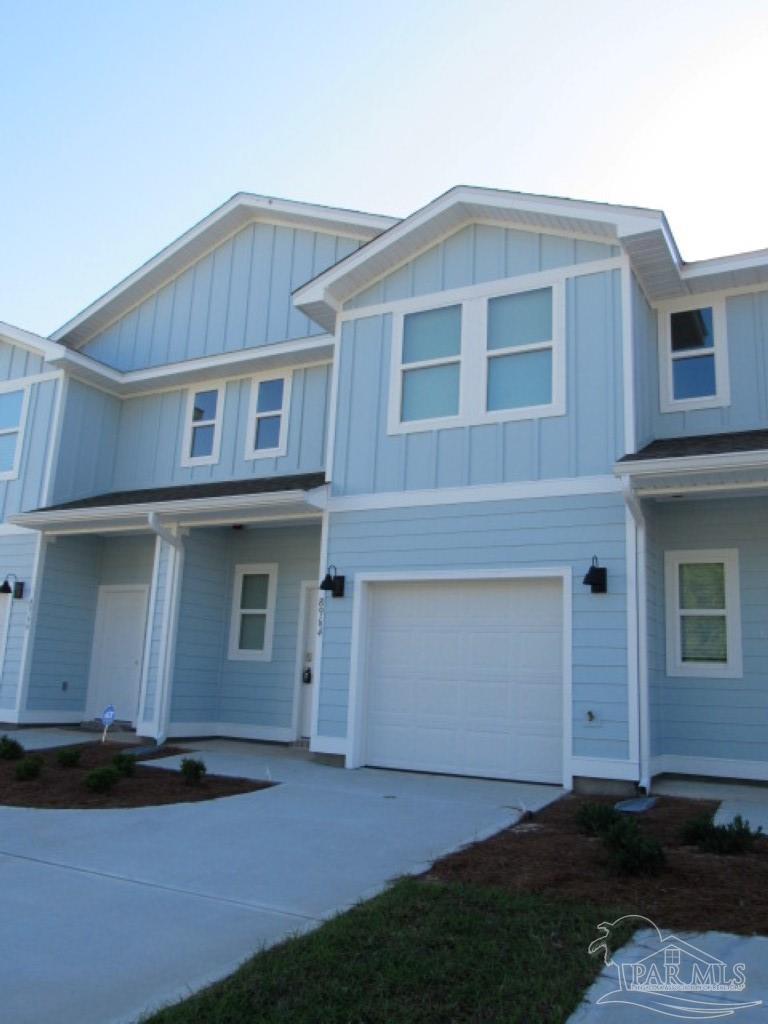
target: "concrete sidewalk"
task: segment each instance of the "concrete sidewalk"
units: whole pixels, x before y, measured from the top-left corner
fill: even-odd
[[[113,811],[56,811],[0,807],[0,872],[3,914],[0,929],[0,990],[3,994],[3,1018],[16,1024],[104,1024],[136,1020],[142,1012],[178,998],[226,974],[259,948],[313,927],[327,917],[381,890],[395,876],[423,869],[438,856],[514,823],[523,808],[538,809],[561,795],[554,787],[361,769],[353,772],[314,763],[304,751],[227,741],[190,744],[201,753],[210,771],[281,782],[269,790],[205,802]]]

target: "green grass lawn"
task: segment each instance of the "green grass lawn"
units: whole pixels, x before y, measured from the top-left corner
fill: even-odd
[[[603,963],[586,955],[598,922],[620,916],[616,908],[550,900],[542,896],[516,895],[476,885],[445,884],[404,879],[381,895],[332,920],[308,935],[297,937],[256,955],[229,978],[190,998],[149,1018],[152,1024],[382,1024],[507,1024],[529,1022],[544,1024],[566,1021]]]

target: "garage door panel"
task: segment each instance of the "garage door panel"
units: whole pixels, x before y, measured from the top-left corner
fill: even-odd
[[[366,671],[367,690],[365,760],[370,764],[419,770],[560,782],[562,767],[562,612],[560,583],[551,580],[454,581],[371,585]]]

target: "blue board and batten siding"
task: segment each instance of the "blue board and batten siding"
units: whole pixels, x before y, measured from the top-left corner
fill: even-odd
[[[480,283],[508,278],[618,256],[619,248],[602,243],[481,224],[473,224],[461,229],[358,294],[346,303],[346,309],[361,309],[368,306]]]
[[[649,510],[650,538],[649,558],[654,597],[648,603],[654,614],[649,616],[650,674],[653,754],[697,758],[768,762],[768,591],[768,499],[744,498],[658,504]],[[664,551],[736,548],[739,554],[743,666],[742,678],[671,677],[666,674],[665,642],[665,617],[662,608],[664,585]]]
[[[51,500],[52,505],[88,496],[105,493],[112,489],[115,455],[120,424],[122,400],[74,379],[69,379],[66,386],[62,424],[62,437],[55,469]]]
[[[358,248],[360,241],[333,234],[256,222],[245,227],[87,343],[83,350],[87,355],[123,371],[133,370],[323,334],[322,329],[292,305],[290,292]]]
[[[171,723],[215,722],[258,729],[289,731],[292,726],[296,681],[296,662],[302,582],[319,580],[320,529],[319,525],[246,530],[218,529],[193,531],[185,541],[185,567],[180,599],[181,610],[175,658]],[[233,660],[228,657],[234,573],[238,564],[277,563],[277,589],[272,657],[269,661]]]
[[[620,494],[606,494],[338,513],[330,518],[328,559],[345,570],[349,588],[347,599],[326,602],[318,731],[321,736],[344,737],[347,733],[351,630],[356,573],[378,571],[453,570],[572,566],[573,574],[573,754],[579,756],[621,759],[628,757],[628,718],[626,629],[625,510]],[[580,582],[594,554],[608,570],[609,594],[594,595]],[[596,716],[594,722],[587,721],[588,710]]]
[[[620,270],[573,277],[566,282],[566,415],[387,435],[392,333],[392,317],[385,314],[351,320],[344,324],[340,349],[338,420],[336,426],[333,478],[334,493],[348,494],[509,482],[610,473],[616,459],[624,454],[623,427]]]

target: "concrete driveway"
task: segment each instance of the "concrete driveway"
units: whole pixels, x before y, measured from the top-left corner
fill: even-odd
[[[561,795],[555,787],[362,769],[354,772],[315,763],[303,751],[215,739],[195,744],[212,772],[275,780],[281,785],[260,792],[205,802],[115,811],[53,811],[0,807],[0,987],[4,1020],[18,1024],[104,1024],[133,1021],[143,1013],[224,976],[259,948],[312,928],[331,915],[379,891],[395,876],[420,870],[446,852],[512,824],[524,808],[538,809]],[[178,757],[153,764],[177,765]]]

